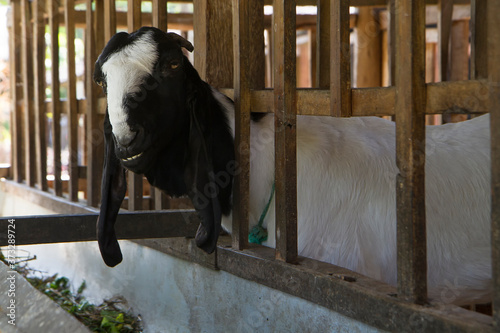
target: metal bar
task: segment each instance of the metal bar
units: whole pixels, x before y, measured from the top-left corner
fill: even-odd
[[[96,221],[99,214],[83,214],[79,215],[18,216],[8,217],[0,219],[0,230],[8,230],[8,220],[15,220],[15,227],[16,245],[38,244],[68,242],[92,241],[96,240]],[[122,213],[118,215],[115,227],[118,239],[133,239],[179,237],[194,237],[199,224],[199,219],[194,211],[186,210],[176,210],[178,211]],[[8,245],[8,233],[3,231],[0,235],[0,246]]]
[[[35,163],[36,159],[35,142],[35,136],[32,134],[35,132],[34,119],[34,109],[33,100],[34,96],[33,75],[33,58],[32,35],[31,12],[29,0],[22,0],[21,5],[22,48],[22,59],[23,81],[24,121],[25,135],[24,139],[25,145],[25,174],[26,182],[29,186],[34,187],[36,180],[36,167]]]
[[[273,4],[274,12],[273,20],[274,32],[274,100],[275,124],[275,169],[276,241],[276,259],[294,263],[297,259],[297,175],[296,152],[296,119],[297,107],[296,84],[296,30],[295,26],[296,10],[296,1],[282,0],[275,0]]]
[[[21,39],[21,4],[19,0],[11,1],[11,15],[12,19],[9,34],[9,49],[10,69],[11,73],[10,77],[11,87],[10,93],[12,118],[11,117],[13,131],[12,132],[12,153],[13,179],[20,184],[24,178],[24,174],[25,170],[24,159],[23,135],[24,131],[23,125],[23,111],[21,105],[23,90],[21,84],[22,80],[21,57],[22,50]]]
[[[54,191],[56,196],[62,196],[63,192],[61,174],[62,169],[61,160],[61,121],[60,94],[59,69],[59,32],[60,16],[57,2],[50,1],[48,5],[49,26],[50,36],[50,50],[52,61],[51,74],[51,98],[53,103],[50,106],[50,111],[52,114],[52,137],[53,153],[54,175]]]
[[[45,0],[36,0],[32,3],[33,19],[33,30],[34,50],[33,54],[34,64],[34,115],[36,144],[36,163],[32,167],[36,169],[38,183],[41,190],[48,191],[47,174],[47,141],[46,124],[47,120],[45,106],[45,90],[46,86],[45,73],[45,23],[44,18]]]
[[[104,22],[104,36],[105,42],[108,42],[115,33],[116,35],[116,28],[117,24],[116,5],[115,0],[105,0],[104,3],[104,17],[106,18]]]
[[[330,84],[331,100],[330,111],[332,116],[341,117],[348,117],[352,115],[351,104],[351,85],[350,62],[350,36],[349,13],[349,0],[332,0],[330,10],[330,55]]]
[[[401,0],[396,14],[396,73],[395,78],[396,82],[396,160],[399,170],[396,193],[397,200],[398,297],[420,304],[427,303],[427,274],[426,251],[426,237],[424,169],[425,159],[425,106],[426,96],[424,72],[425,72],[425,3],[409,0]]]
[[[233,0],[232,4],[233,12],[233,23],[234,79],[235,125],[235,144],[236,160],[241,171],[234,176],[233,201],[232,242],[233,247],[240,250],[248,247],[249,198],[250,156],[250,61],[248,56],[250,51],[250,26],[249,22],[250,10],[250,0]]]
[[[79,177],[78,166],[78,121],[77,123],[78,115],[76,92],[75,52],[74,40],[75,38],[75,31],[74,18],[75,12],[74,7],[75,5],[74,0],[64,0],[64,10],[66,34],[68,75],[67,90],[68,124],[68,140],[69,160],[68,171],[70,179],[69,182],[69,199],[74,202],[78,201],[78,181]]]
[[[163,31],[167,31],[168,27],[167,12],[167,1],[165,0],[153,0],[152,3],[152,25],[158,28]]]
[[[439,67],[438,76],[438,81],[444,81],[448,80],[449,54],[449,50],[451,30],[453,9],[453,0],[438,0],[438,61]]]

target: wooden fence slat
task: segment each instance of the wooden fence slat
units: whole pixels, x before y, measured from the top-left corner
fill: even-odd
[[[397,204],[397,235],[398,297],[420,304],[427,303],[427,281],[426,238],[424,169],[425,159],[425,79],[423,74],[425,67],[425,3],[409,0],[400,0],[396,15],[396,71],[395,75],[396,85],[396,134],[397,164],[399,171],[397,178],[396,200]]]
[[[234,59],[234,91],[235,113],[235,146],[236,158],[241,172],[234,176],[233,201],[232,242],[233,248],[241,250],[248,246],[249,197],[250,157],[250,65],[250,60],[248,56],[250,52],[250,32],[249,17],[250,15],[249,0],[233,0],[232,4],[233,12],[233,21],[234,37],[233,41]]]
[[[48,6],[50,41],[50,51],[52,60],[51,73],[51,98],[52,102],[49,109],[52,114],[52,143],[53,153],[54,175],[54,191],[56,196],[62,196],[63,192],[63,188],[61,176],[61,121],[60,94],[59,67],[59,27],[60,21],[59,6],[57,2],[53,1],[49,1]]]
[[[19,0],[11,1],[11,14],[12,18],[10,28],[9,49],[10,69],[11,73],[10,78],[11,86],[10,90],[12,121],[12,161],[13,170],[12,175],[14,180],[19,183],[23,181],[25,173],[23,137],[24,132],[23,123],[23,110],[21,106],[23,91],[21,84],[22,80],[21,57],[21,3]]]
[[[116,35],[116,28],[117,24],[116,23],[117,19],[116,10],[116,5],[115,0],[105,0],[104,3],[104,17],[106,18],[104,22],[104,37],[106,44],[115,33]]]
[[[129,197],[128,206],[128,210],[132,211],[141,210],[143,205],[143,176],[134,173],[128,170],[128,199]],[[127,22],[128,26],[128,32],[130,33],[140,28],[141,24],[141,0],[128,0]]]
[[[78,214],[75,215],[16,216],[2,219],[0,223],[2,230],[7,230],[8,219],[14,219],[16,228],[16,245],[40,244],[64,242],[96,241],[96,221],[99,214]],[[135,239],[181,237],[194,237],[200,222],[196,213],[191,210],[178,210],[165,212],[145,212],[123,213],[118,215],[115,227],[118,239]],[[8,236],[6,232],[0,234],[0,246],[8,246]]]
[[[141,0],[128,0],[127,5],[128,3],[127,12],[127,20],[128,32],[132,32],[140,28],[141,26]]]
[[[449,48],[450,42],[451,30],[453,7],[453,0],[438,0],[438,64],[439,68],[438,75],[438,81],[444,81],[448,80],[449,58]]]
[[[330,11],[330,85],[331,101],[330,110],[332,116],[341,117],[348,117],[352,115],[351,106],[351,82],[350,59],[350,43],[349,0],[331,0]]]
[[[47,119],[45,107],[45,90],[46,86],[45,73],[45,22],[44,18],[45,0],[36,0],[32,2],[34,46],[33,58],[34,64],[34,100],[35,122],[36,152],[36,167],[37,177],[40,189],[43,191],[48,191],[47,174],[47,140],[46,125]]]
[[[152,25],[158,28],[163,31],[167,31],[168,27],[167,12],[167,1],[165,0],[153,0],[152,3]]]
[[[86,176],[87,186],[87,205],[97,207],[99,200],[102,170],[103,140],[102,124],[97,113],[97,103],[98,87],[93,81],[93,72],[94,66],[97,56],[97,51],[96,47],[99,39],[102,45],[102,38],[99,38],[95,35],[102,34],[103,30],[99,31],[94,28],[100,25],[96,21],[98,10],[103,11],[102,2],[99,6],[96,2],[96,10],[92,12],[92,0],[86,0],[87,9],[86,14],[85,44],[86,88],[85,90],[87,103],[86,106],[86,132],[87,156],[87,172]]]
[[[273,4],[274,12],[273,23],[274,29],[274,99],[275,121],[275,189],[276,219],[276,259],[294,263],[297,259],[297,191],[296,146],[296,119],[297,107],[296,84],[296,31],[295,27],[296,19],[296,1],[282,0],[274,0]]]
[[[78,115],[76,92],[75,55],[75,48],[74,44],[75,34],[75,23],[74,25],[75,5],[74,0],[64,0],[64,9],[67,49],[67,62],[68,70],[67,93],[68,121],[68,140],[69,160],[68,171],[70,180],[69,181],[69,199],[74,202],[78,201],[78,181],[79,177],[78,164],[78,121],[77,123]]]
[[[316,55],[317,59],[316,61],[317,65],[316,70],[316,79],[317,87],[328,89],[330,86],[330,22],[331,18],[330,7],[330,0],[318,0],[317,16],[318,14],[317,23],[317,50]]]
[[[22,46],[22,54],[23,88],[25,140],[25,174],[26,182],[29,186],[34,187],[36,180],[36,169],[35,165],[36,161],[35,140],[35,135],[32,134],[35,132],[34,115],[34,108],[33,101],[34,97],[33,74],[33,50],[32,43],[33,39],[32,32],[30,2],[27,0],[22,0],[21,5]]]

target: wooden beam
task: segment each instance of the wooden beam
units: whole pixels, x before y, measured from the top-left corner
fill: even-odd
[[[21,216],[5,217],[0,220],[0,229],[7,230],[8,220],[15,220],[16,245],[41,244],[67,242],[96,241],[96,223],[98,214],[80,214],[78,215],[56,215],[34,216]],[[188,210],[177,211],[122,213],[118,215],[115,227],[118,239],[134,239],[180,237],[194,237],[200,222],[195,212]],[[0,246],[8,246],[7,232],[0,234]]]
[[[427,300],[426,226],[425,213],[425,174],[424,170],[425,160],[425,104],[426,100],[425,77],[425,3],[408,0],[401,0],[395,17],[396,37],[396,71],[395,75],[396,91],[396,161],[399,171],[397,178],[396,198],[397,206],[397,235],[398,297],[419,304],[425,304]]]
[[[453,10],[453,0],[438,0],[438,49],[438,63],[439,69],[438,73],[439,75],[437,81],[445,81],[449,79],[449,51],[451,31],[452,18]]]
[[[106,43],[109,41],[112,36],[116,34],[117,22],[116,1],[114,0],[105,0],[104,3],[104,17],[106,18],[104,22],[104,39]]]
[[[128,0],[127,3],[128,4],[127,9],[127,29],[129,33],[134,31],[140,28],[142,23],[141,20],[141,0]]]
[[[331,15],[330,10],[331,3],[330,0],[318,0],[317,17],[317,42],[316,61],[317,65],[316,70],[316,86],[319,88],[328,89],[330,86],[330,33],[331,35],[330,26]]]
[[[297,249],[297,180],[296,147],[296,120],[297,106],[296,83],[296,30],[295,26],[296,10],[296,2],[292,0],[274,0],[273,4],[274,12],[273,30],[274,34],[274,102],[275,124],[275,181],[276,229],[276,259],[288,262],[295,262],[298,256]]]
[[[351,82],[350,59],[350,39],[349,16],[349,0],[332,0],[330,10],[331,19],[330,20],[330,89],[331,97],[330,112],[332,116],[339,117],[348,117],[352,115],[351,104]]]
[[[358,18],[356,28],[356,34],[358,42],[356,47],[355,54],[357,58],[356,87],[360,88],[367,87],[376,87],[381,86],[382,82],[382,33],[380,25],[378,12],[372,7],[359,7]]]

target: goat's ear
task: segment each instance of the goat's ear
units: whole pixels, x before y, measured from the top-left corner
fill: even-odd
[[[179,46],[183,47],[184,48],[190,52],[193,52],[194,48],[194,46],[187,40],[181,36],[175,33],[166,33],[169,38],[170,38],[179,44]]]
[[[105,151],[104,166],[102,180],[100,212],[97,223],[97,237],[100,250],[103,259],[106,264],[111,267],[115,266],[122,261],[122,254],[117,239],[114,227],[117,216],[127,188],[125,170],[116,156],[115,152],[115,148],[112,136],[112,127],[109,120],[109,115],[107,111],[104,123]]]
[[[211,126],[207,126],[206,119],[199,119],[205,117],[196,114],[196,106],[190,110],[191,124],[191,128],[189,140],[189,158],[187,166],[184,172],[184,176],[185,182],[188,187],[188,194],[195,208],[199,215],[201,222],[195,237],[196,245],[207,253],[212,253],[215,249],[221,226],[222,211],[219,196],[220,192],[226,189],[221,189],[215,181],[215,177],[213,159],[215,147],[213,143],[214,137],[211,132]]]

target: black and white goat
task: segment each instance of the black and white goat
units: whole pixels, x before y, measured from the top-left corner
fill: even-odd
[[[202,221],[196,236],[197,245],[209,253],[215,249],[221,225],[230,232],[232,180],[236,167],[234,160],[234,109],[232,101],[204,82],[182,52],[181,47],[192,52],[193,46],[180,36],[145,26],[132,34],[119,33],[110,40],[99,57],[95,67],[94,79],[106,91],[108,107],[105,122],[106,153],[103,179],[101,210],[98,222],[98,241],[104,261],[111,267],[123,260],[113,226],[126,190],[125,169],[145,175],[151,184],[172,196],[189,195]],[[336,264],[391,284],[396,285],[396,229],[395,178],[398,172],[395,162],[395,123],[374,117],[341,119],[329,117],[298,116],[297,124],[298,196],[298,246],[301,255]],[[452,291],[456,302],[487,301],[491,291],[490,214],[490,172],[489,115],[465,122],[427,128],[426,197],[429,295],[436,298],[443,289]],[[274,180],[274,123],[272,114],[251,119],[251,166],[250,209],[251,227],[256,224],[270,196]],[[264,224],[269,230],[269,239],[263,245],[274,246],[274,205],[272,202]]]

